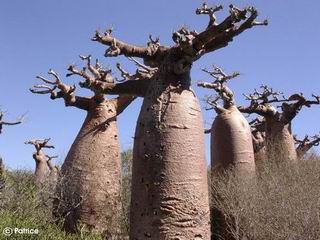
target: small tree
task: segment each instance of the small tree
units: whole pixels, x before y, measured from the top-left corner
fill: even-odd
[[[297,145],[296,149],[298,158],[301,159],[302,159],[311,148],[315,146],[319,146],[320,142],[320,134],[316,134],[316,135],[310,137],[307,135],[301,140],[298,139],[296,135],[294,135],[295,144]]]
[[[284,156],[277,156],[275,160],[284,160],[295,161],[297,157],[291,126],[292,121],[305,105],[305,107],[311,107],[311,105],[320,104],[320,97],[313,95],[314,100],[308,100],[301,94],[292,94],[289,98],[285,98],[282,93],[273,91],[273,89],[263,85],[262,87],[262,93],[255,90],[253,94],[245,95],[246,99],[252,103],[247,107],[238,107],[241,112],[250,114],[255,113],[264,117],[265,121],[266,142],[267,154],[267,159],[273,159],[275,153],[280,153]],[[276,107],[271,104],[281,103],[280,106],[281,111]]]
[[[33,157],[35,161],[36,165],[35,172],[35,178],[37,186],[40,187],[46,182],[47,182],[47,178],[49,174],[49,171],[47,163],[47,155],[43,152],[43,148],[54,148],[54,146],[52,145],[47,145],[50,140],[50,138],[47,139],[41,140],[39,139],[26,141],[25,144],[29,144],[34,146],[36,150],[37,151],[33,153]]]

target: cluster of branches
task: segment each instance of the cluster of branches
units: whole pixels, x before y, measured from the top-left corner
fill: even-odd
[[[261,92],[255,89],[253,93],[248,95],[244,94],[245,98],[250,101],[250,105],[246,107],[242,106],[238,107],[241,112],[250,114],[255,113],[262,116],[267,117],[272,117],[276,119],[276,120],[285,124],[290,123],[304,106],[309,108],[311,105],[320,104],[320,96],[312,95],[313,99],[307,99],[302,93],[294,94],[288,97],[285,97],[282,92],[278,92],[269,87],[265,85],[261,85]],[[273,104],[279,104],[275,106]],[[281,111],[278,110],[280,107]]]

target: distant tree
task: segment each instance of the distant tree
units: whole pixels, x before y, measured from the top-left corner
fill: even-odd
[[[301,140],[298,139],[296,135],[294,135],[295,144],[297,145],[296,149],[297,153],[299,159],[303,158],[310,149],[315,146],[319,146],[320,142],[320,134],[315,134],[317,135],[311,136],[311,137],[307,135]]]
[[[43,148],[54,148],[54,146],[52,145],[47,145],[50,140],[50,138],[46,138],[48,139],[41,140],[39,139],[26,141],[25,144],[29,144],[34,146],[36,150],[37,151],[33,153],[33,160],[34,158],[36,164],[35,173],[35,178],[37,186],[40,187],[46,182],[48,181],[49,170],[47,164],[48,156],[44,153]]]
[[[210,89],[212,89],[217,92],[218,96],[211,96],[207,98],[207,102],[211,107],[208,109],[214,109],[218,115],[213,122],[211,130],[211,161],[212,171],[216,171],[220,168],[225,170],[231,168],[236,171],[245,171],[246,174],[255,172],[254,152],[250,127],[246,119],[238,109],[236,105],[233,91],[225,84],[230,80],[238,76],[240,74],[235,72],[231,75],[227,75],[221,68],[214,66],[213,72],[206,69],[202,70],[214,78],[214,82],[199,82],[198,86]],[[219,106],[218,102],[221,98],[223,101],[223,106]]]
[[[250,101],[250,105],[246,107],[238,107],[241,112],[250,114],[254,113],[264,117],[265,125],[265,144],[267,149],[266,154],[267,154],[266,158],[268,159],[296,161],[298,159],[291,127],[292,121],[294,119],[304,106],[309,107],[320,104],[320,97],[313,95],[314,100],[308,100],[301,94],[294,94],[287,98],[285,98],[281,92],[275,92],[273,89],[263,85],[261,93],[256,90],[251,94],[245,95],[246,99]],[[284,156],[278,156],[278,154],[282,154]],[[273,105],[278,104],[280,105]]]

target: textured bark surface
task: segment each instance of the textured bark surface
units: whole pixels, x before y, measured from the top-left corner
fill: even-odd
[[[196,97],[189,87],[189,73],[184,75],[160,74],[150,87],[144,100],[137,124],[134,147],[133,159],[132,192],[130,228],[130,239],[136,240],[151,239],[163,240],[168,239],[184,240],[195,239],[210,239],[209,210],[206,165],[204,151],[204,132],[200,106]],[[169,83],[176,83],[175,86]]]
[[[235,106],[233,106],[217,116],[212,126],[211,141],[211,165],[214,171],[221,168],[226,169],[233,167],[237,171],[244,171],[248,173],[255,173],[255,167],[253,147],[250,126],[245,118],[238,110]]]
[[[282,161],[288,160],[289,161],[297,161],[297,154],[295,146],[295,142],[292,134],[291,127],[291,123],[287,124],[281,123],[283,122],[276,121],[272,118],[266,117],[266,142],[267,154],[267,158],[271,160]]]
[[[39,151],[38,153],[34,153],[33,156],[34,159],[36,164],[35,173],[35,177],[36,183],[39,187],[40,186],[46,182],[49,174],[49,170],[47,164],[47,158],[43,151]]]
[[[77,222],[82,223],[97,231],[118,231],[117,226],[121,211],[120,195],[121,191],[121,167],[120,150],[116,120],[116,108],[112,101],[97,102],[92,101],[89,107],[86,119],[67,156],[61,170],[62,177],[57,192],[60,196],[59,206],[55,203],[56,213],[65,216],[65,229],[68,231],[75,231]]]

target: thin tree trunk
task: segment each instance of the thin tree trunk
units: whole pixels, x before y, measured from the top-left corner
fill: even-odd
[[[148,92],[144,100],[137,124],[135,137],[133,158],[132,193],[130,221],[130,239],[155,239],[159,240],[170,239],[210,239],[209,210],[206,165],[204,151],[204,132],[201,111],[197,98],[189,87],[190,78],[189,73],[185,75],[162,75],[150,85]],[[175,86],[169,83],[183,83],[188,86]]]
[[[77,222],[87,225],[91,229],[101,232],[106,231],[116,235],[119,231],[119,222],[121,211],[121,203],[120,199],[121,189],[121,167],[120,148],[116,118],[116,109],[114,104],[109,101],[105,101],[101,103],[95,103],[93,100],[84,123],[71,148],[62,167],[61,173],[62,178],[57,189],[57,193],[60,199],[55,203],[56,213],[65,216],[64,226],[67,231],[75,231]]]

